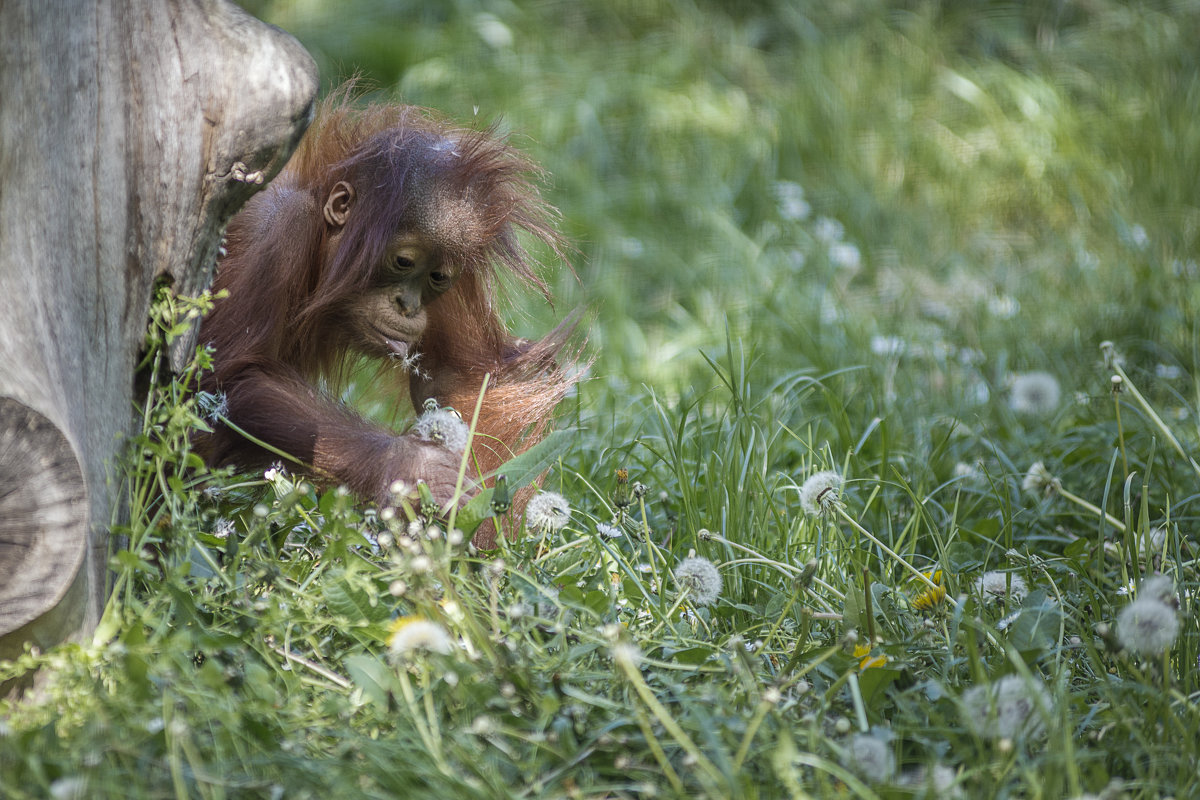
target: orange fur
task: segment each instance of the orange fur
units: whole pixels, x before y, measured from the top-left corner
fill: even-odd
[[[572,326],[564,325],[538,342],[513,338],[496,307],[498,270],[508,271],[522,285],[550,297],[516,231],[523,231],[561,258],[565,249],[555,230],[556,213],[542,201],[536,187],[537,168],[492,132],[454,128],[424,109],[392,104],[354,106],[348,86],[327,99],[286,169],[232,220],[214,288],[230,290],[202,326],[202,340],[215,346],[214,371],[202,388],[226,393],[231,421],[260,439],[307,462],[321,478],[346,485],[367,499],[383,500],[393,479],[417,479],[430,462],[402,453],[397,434],[368,422],[333,400],[330,392],[344,380],[353,340],[339,316],[374,281],[386,242],[402,228],[417,229],[462,270],[451,290],[425,306],[427,324],[417,346],[420,357],[408,388],[416,409],[430,396],[470,417],[485,375],[491,375],[479,418],[473,459],[486,474],[543,436],[552,412],[574,381],[562,364],[573,359],[563,348]],[[262,466],[274,457],[223,425],[200,444],[210,463]],[[348,181],[358,189],[357,205],[332,256],[325,258],[331,236],[320,209],[338,181]],[[495,543],[490,525],[475,540],[484,547]]]

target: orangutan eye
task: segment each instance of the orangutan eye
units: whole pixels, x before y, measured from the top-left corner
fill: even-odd
[[[395,264],[398,269],[405,272],[412,270],[416,265],[414,260],[406,256],[400,255],[395,258]]]
[[[430,282],[433,287],[438,290],[443,291],[449,288],[451,284],[451,278],[447,273],[439,271],[430,272]]]

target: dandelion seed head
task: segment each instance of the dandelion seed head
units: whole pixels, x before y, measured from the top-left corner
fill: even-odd
[[[843,480],[841,475],[835,471],[826,470],[815,473],[805,480],[801,486],[799,492],[801,506],[806,513],[816,516],[831,512],[840,501],[840,497]]]
[[[1052,375],[1046,372],[1038,371],[1014,375],[1012,379],[1009,402],[1010,407],[1015,413],[1036,416],[1046,416],[1053,413],[1058,408],[1061,397],[1061,390],[1058,380]]]
[[[957,785],[957,772],[952,768],[939,763],[930,768],[919,766],[906,772],[898,779],[898,784],[920,797],[933,798],[940,800],[956,800],[964,796],[961,787]]]
[[[82,776],[60,777],[49,785],[49,797],[53,800],[83,800],[90,796],[87,778]]]
[[[1178,607],[1178,600],[1172,579],[1165,575],[1154,575],[1144,579],[1139,590],[1138,597],[1153,599],[1170,607]]]
[[[965,724],[977,735],[983,738],[995,740],[1011,740],[1040,735],[1045,730],[1039,705],[1049,711],[1051,699],[1049,692],[1039,680],[1035,679],[1028,682],[1018,675],[1008,675],[993,683],[975,686],[967,690],[962,697]]]
[[[846,242],[839,242],[829,246],[829,260],[835,267],[851,272],[855,272],[859,270],[862,264],[861,252],[856,245]]]
[[[216,424],[220,417],[228,416],[228,401],[225,392],[212,393],[201,391],[195,395],[201,416],[210,423]]]
[[[1117,636],[1122,646],[1136,653],[1147,655],[1161,654],[1172,646],[1179,632],[1179,624],[1175,609],[1149,596],[1142,596],[1132,602],[1122,610],[1117,619]]]
[[[978,462],[974,463],[959,462],[955,464],[953,472],[955,478],[966,481],[975,481],[981,479],[983,475]]]
[[[1167,530],[1165,526],[1159,526],[1145,532],[1136,540],[1141,544],[1143,556],[1158,554],[1162,552],[1163,546],[1166,540]]]
[[[789,181],[777,181],[773,187],[778,207],[779,214],[782,219],[789,221],[798,221],[806,219],[811,214],[811,208],[805,197],[804,189],[800,184]]]
[[[422,440],[438,444],[451,452],[460,453],[465,450],[469,436],[469,426],[453,409],[446,407],[427,410],[420,415],[414,424],[413,433]]]
[[[675,569],[675,578],[680,591],[687,590],[689,601],[698,606],[710,605],[719,598],[722,587],[722,578],[716,566],[706,558],[693,556],[683,559]]]
[[[874,355],[882,357],[897,357],[903,354],[907,350],[908,346],[906,341],[900,337],[896,336],[875,335],[871,337],[870,348]]]
[[[995,294],[988,297],[986,301],[987,310],[995,317],[1003,320],[1010,319],[1016,316],[1020,309],[1020,303],[1014,298],[1005,294]]]
[[[895,772],[895,757],[888,743],[871,734],[860,733],[852,737],[845,750],[844,757],[846,761],[845,765],[871,783],[881,783],[890,780]]]
[[[613,645],[611,651],[614,662],[623,667],[631,669],[635,669],[639,666],[641,659],[641,652],[635,644],[621,642]]]
[[[608,539],[612,539],[621,538],[624,534],[620,527],[616,525],[607,523],[597,523],[596,528],[597,534],[603,538]]]
[[[408,616],[399,618],[392,624],[388,640],[389,652],[394,661],[402,661],[410,659],[420,652],[448,655],[454,650],[455,644],[446,629],[440,624],[420,617]]]
[[[813,232],[816,239],[828,245],[840,242],[844,234],[844,227],[838,220],[828,217],[823,216],[816,219]]]
[[[986,600],[993,600],[998,601],[1008,600],[1014,603],[1020,603],[1027,594],[1027,587],[1023,578],[1015,573],[1006,573],[998,571],[988,571],[975,580],[974,586],[976,591]]]
[[[1022,489],[1035,495],[1049,497],[1061,490],[1061,483],[1046,467],[1042,461],[1036,461],[1030,467],[1022,481]]]
[[[528,527],[537,531],[551,533],[559,531],[566,525],[570,518],[571,508],[567,500],[559,493],[543,491],[533,497],[526,506],[526,518]]]

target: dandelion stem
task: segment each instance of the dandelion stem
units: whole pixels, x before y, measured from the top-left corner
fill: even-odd
[[[860,524],[839,504],[836,508],[839,515],[856,530],[877,546],[891,558],[921,582],[931,589],[935,589],[937,585],[923,573],[905,560]],[[947,595],[947,599],[957,607],[957,600]]]
[[[1119,389],[1117,388],[1120,384],[1114,381],[1113,395],[1119,447],[1123,469],[1123,474],[1128,478],[1129,472],[1123,428],[1120,411],[1120,402]]]
[[[217,414],[216,417],[227,427],[245,438],[252,443],[259,447],[309,470],[308,465],[300,459],[255,437],[231,421],[224,415]]]
[[[1065,499],[1076,504],[1097,516],[1103,518],[1111,525],[1124,534],[1127,529],[1125,523],[1088,501],[1063,488],[1056,486],[1055,489],[1057,493]]]
[[[1180,457],[1187,461],[1194,471],[1200,477],[1200,466],[1185,450],[1173,433],[1124,372],[1123,368],[1118,364],[1114,364],[1113,368],[1122,379],[1125,388],[1127,388],[1143,411],[1155,426],[1161,430]]]

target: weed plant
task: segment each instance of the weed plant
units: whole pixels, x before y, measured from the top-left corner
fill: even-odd
[[[0,796],[16,798],[497,798],[801,797],[1200,798],[1200,627],[1196,611],[1200,452],[1196,269],[1200,4],[1041,4],[706,2],[457,3],[353,2],[328,6],[279,0],[251,8],[301,37],[330,77],[359,68],[387,94],[502,126],[555,176],[548,192],[580,250],[575,276],[558,280],[558,307],[517,309],[531,333],[577,304],[586,307],[592,365],[545,451],[550,512],[529,515],[495,553],[475,552],[465,532],[404,509],[378,511],[278,468],[250,476],[205,471],[188,443],[221,409],[193,388],[206,353],[182,376],[157,374],[121,471],[112,597],[95,638],[0,663],[0,681],[39,672],[36,692],[0,703]],[[208,303],[163,296],[155,307],[146,363]],[[394,400],[362,385],[357,401],[383,419],[396,415]]]

